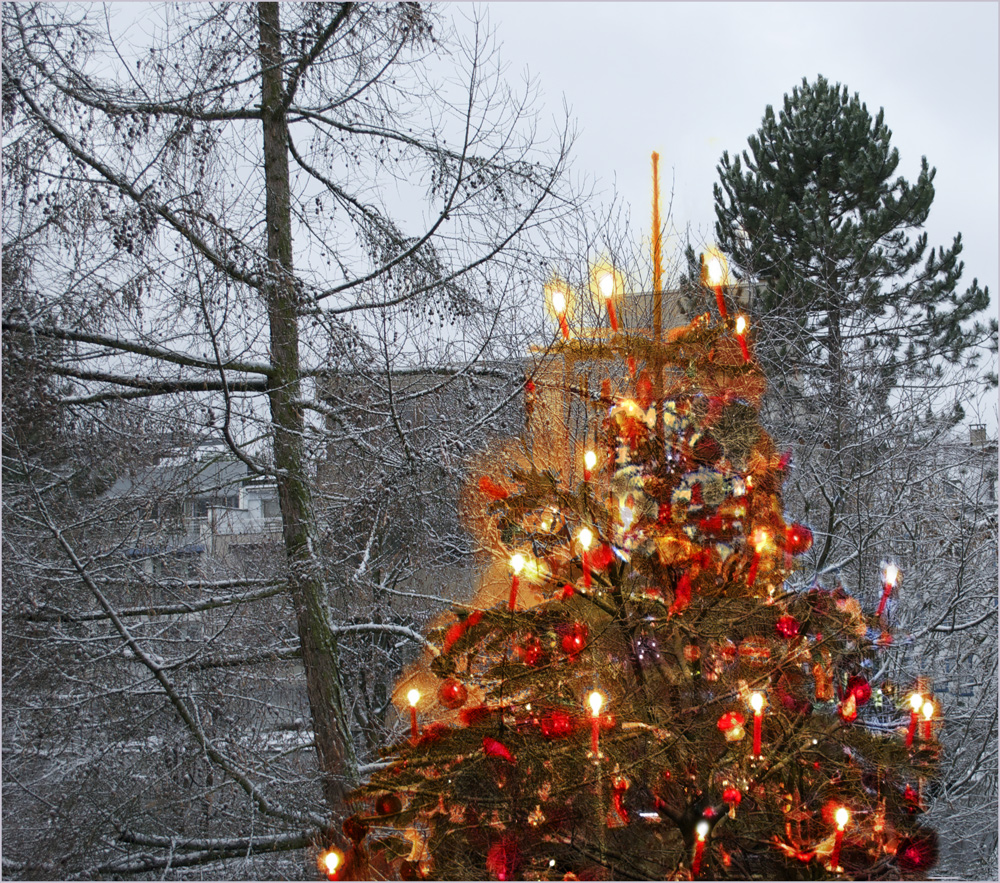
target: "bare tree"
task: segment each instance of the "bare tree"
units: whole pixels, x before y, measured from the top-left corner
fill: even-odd
[[[16,478],[16,493],[4,495],[5,619],[5,791],[31,804],[22,841],[9,840],[4,870],[83,875],[140,873],[306,846],[337,817],[370,749],[390,720],[384,696],[403,643],[420,640],[407,615],[369,615],[441,593],[413,580],[426,563],[452,564],[466,549],[436,489],[459,473],[465,446],[486,436],[519,390],[522,373],[508,358],[531,328],[519,311],[518,292],[540,284],[544,268],[536,256],[579,205],[565,181],[569,131],[539,135],[530,86],[511,91],[483,22],[471,20],[454,29],[431,8],[416,5],[266,4],[151,7],[129,24],[123,8],[4,6],[4,166],[20,175],[4,203],[4,262],[20,257],[19,297],[4,300],[4,470]],[[229,462],[277,487],[281,538],[218,573],[143,551],[174,503],[191,497],[191,470],[152,494],[144,477],[177,456],[179,435],[224,440]],[[67,441],[61,450],[31,442],[24,401],[6,397],[9,348],[26,352]],[[44,783],[55,761],[18,753],[42,726],[64,732],[62,771],[75,788],[56,800]],[[48,812],[50,824],[88,826],[41,856],[30,851]],[[431,554],[419,555],[413,539],[432,526]],[[46,689],[61,697],[55,708],[31,708]],[[259,689],[271,677],[290,685],[285,693]],[[274,739],[280,731],[298,735],[285,753]],[[128,493],[112,493],[116,481],[130,472]],[[84,720],[102,740],[83,739]],[[296,665],[306,688],[296,692]]]

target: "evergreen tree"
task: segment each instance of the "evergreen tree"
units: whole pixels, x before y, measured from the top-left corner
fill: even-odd
[[[388,751],[387,762],[355,796],[359,812],[344,824],[347,841],[328,854],[331,879],[394,877],[405,879],[816,879],[846,875],[883,879],[923,875],[936,856],[936,836],[916,821],[938,754],[933,722],[915,729],[906,696],[873,674],[888,637],[881,609],[867,612],[842,589],[800,584],[794,561],[812,542],[808,528],[785,520],[780,489],[788,463],[758,422],[765,379],[733,317],[714,323],[706,313],[665,336],[623,332],[595,340],[566,339],[527,386],[528,429],[520,449],[495,457],[470,488],[469,522],[481,541],[486,565],[477,600],[430,634],[435,648],[397,684],[396,699],[405,723],[409,696],[412,732]]]
[[[996,349],[997,322],[981,318],[990,294],[974,280],[964,291],[958,286],[963,272],[961,235],[947,248],[929,248],[927,233],[919,233],[933,205],[935,172],[923,157],[915,184],[897,174],[899,159],[881,109],[874,119],[858,95],[821,77],[793,89],[778,114],[768,105],[759,131],[750,137],[742,158],[724,153],[718,167],[720,182],[715,186],[716,236],[737,277],[755,284],[754,322],[759,332],[759,357],[773,383],[764,412],[766,425],[784,441],[795,444],[796,461],[801,468],[790,502],[819,528],[813,564],[821,570],[854,563],[857,583],[881,553],[850,538],[867,536],[855,480],[891,455],[889,443],[932,444],[960,420],[979,386],[997,379],[976,367],[986,348]]]
[[[717,241],[739,272],[763,281],[760,310],[772,324],[780,322],[796,329],[798,340],[786,332],[777,338],[778,352],[787,355],[791,346],[834,387],[842,381],[844,350],[855,345],[850,332],[861,326],[880,329],[879,348],[895,353],[903,344],[905,361],[889,360],[885,368],[915,370],[919,359],[958,361],[983,339],[985,328],[974,318],[988,306],[989,294],[974,281],[963,293],[957,289],[962,272],[960,233],[949,248],[929,248],[926,232],[912,240],[908,232],[923,227],[933,202],[935,171],[923,156],[915,185],[895,173],[900,162],[881,108],[874,121],[859,96],[821,77],[792,90],[777,117],[769,104],[758,132],[748,138],[749,151],[732,158],[725,151],[719,166],[720,183],[714,186]]]

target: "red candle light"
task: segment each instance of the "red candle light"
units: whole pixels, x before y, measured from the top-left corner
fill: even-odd
[[[877,609],[877,616],[881,616],[891,593],[896,584],[899,571],[895,564],[890,563],[886,565],[884,573],[884,587],[881,599]]]
[[[591,575],[588,554],[588,550],[593,540],[593,534],[586,526],[579,531],[578,540],[582,549],[581,558],[581,562],[583,573],[583,583],[585,588],[591,588]]]
[[[509,563],[513,571],[509,601],[509,608],[512,612],[515,608],[519,584],[519,575],[526,563],[524,556],[519,553],[512,556]]]
[[[835,814],[835,819],[837,824],[837,828],[833,850],[830,857],[829,870],[840,873],[843,869],[839,867],[839,859],[845,828],[850,818],[850,812],[844,807],[839,807]]]
[[[706,838],[709,830],[709,823],[703,819],[696,825],[696,842],[691,871],[693,877],[699,876],[704,851]]]
[[[613,300],[615,294],[616,282],[613,269],[607,268],[599,271],[597,278],[597,286],[602,296],[604,297],[608,312],[610,325],[613,332],[618,332],[618,324],[615,310]]]
[[[407,697],[410,707],[411,729],[411,738],[414,740],[418,739],[419,733],[417,718],[416,706],[421,696],[420,692],[416,689],[412,689],[408,692]]]
[[[743,316],[739,316],[736,321],[736,332],[737,340],[740,346],[745,362],[749,362],[750,358],[745,336],[747,325],[747,321]]]
[[[752,753],[754,757],[760,756],[761,751],[762,711],[764,703],[764,698],[762,694],[758,692],[754,692],[750,697],[750,704],[754,711],[754,726],[753,749]]]
[[[926,742],[932,740],[932,720],[934,713],[934,705],[931,700],[927,700],[922,706],[922,710],[924,718],[924,730],[923,737]]]
[[[337,873],[342,861],[342,856],[337,850],[332,849],[322,855],[322,867],[327,876],[328,880],[333,881],[337,879]]]
[[[548,306],[552,314],[558,322],[563,338],[568,341],[570,336],[567,319],[570,291],[568,286],[559,279],[555,279],[545,286],[545,293]]]
[[[724,255],[712,249],[705,263],[708,281],[715,293],[720,315],[724,321],[728,316],[723,295],[723,286],[725,282],[727,273]]]
[[[591,474],[597,459],[594,451],[589,450],[585,452],[584,459],[584,481],[588,483],[591,479]]]
[[[600,711],[603,705],[604,699],[603,695],[599,691],[594,691],[589,694],[588,700],[591,710],[591,755],[594,759],[598,759],[602,756],[599,749],[599,741]]]
[[[923,697],[918,693],[913,693],[910,697],[911,712],[909,726],[905,742],[906,747],[912,747],[914,736],[917,728],[918,714],[923,704]]]

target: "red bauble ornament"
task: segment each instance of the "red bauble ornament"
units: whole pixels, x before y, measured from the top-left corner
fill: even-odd
[[[745,716],[738,712],[732,711],[723,714],[719,719],[717,725],[720,730],[725,732],[737,726],[742,727],[745,723]]]
[[[813,536],[812,532],[809,528],[802,524],[795,523],[789,526],[786,531],[786,551],[792,555],[799,555],[809,550],[813,543]]]
[[[792,616],[787,614],[780,617],[777,621],[775,627],[779,634],[788,639],[790,639],[798,635],[800,627],[800,623]]]
[[[572,734],[575,724],[573,716],[565,711],[553,710],[542,715],[539,722],[540,731],[545,738],[565,738]]]
[[[524,647],[522,653],[522,658],[525,664],[534,667],[542,664],[545,660],[545,652],[541,643],[536,641]]]
[[[402,802],[398,795],[392,793],[382,795],[376,799],[374,807],[376,814],[380,816],[388,816],[398,814],[402,809]]]
[[[870,700],[872,693],[870,685],[866,679],[859,675],[854,675],[849,678],[847,684],[847,689],[855,698],[857,705],[864,705]]]
[[[529,666],[536,666],[546,661],[544,648],[540,640],[533,635],[528,635],[523,642],[515,646],[514,652],[515,656]]]
[[[742,800],[742,793],[737,789],[733,787],[727,787],[723,793],[723,798],[724,802],[738,806]]]
[[[566,628],[561,640],[562,651],[572,658],[579,654],[586,646],[589,630],[585,623],[576,623],[572,624]]]
[[[466,702],[468,694],[466,686],[455,678],[448,678],[441,685],[439,689],[438,698],[442,705],[449,709],[456,709],[462,706]]]
[[[906,874],[916,874],[927,870],[936,863],[938,856],[937,836],[934,832],[926,831],[904,839],[899,842],[896,851],[896,862],[900,869]]]

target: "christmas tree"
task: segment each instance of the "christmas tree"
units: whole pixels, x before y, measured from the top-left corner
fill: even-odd
[[[918,823],[937,758],[933,701],[919,687],[908,695],[872,678],[889,643],[885,601],[899,580],[898,568],[887,564],[879,610],[866,611],[842,589],[805,580],[795,560],[813,543],[810,529],[784,516],[780,491],[789,462],[761,426],[758,413],[765,386],[744,318],[730,314],[734,300],[709,258],[704,282],[714,292],[718,312],[661,333],[659,244],[654,237],[653,327],[625,328],[619,278],[609,269],[597,272],[593,288],[606,305],[608,329],[579,336],[572,324],[572,292],[557,282],[547,297],[560,331],[542,370],[526,383],[527,428],[520,448],[472,477],[466,515],[487,556],[479,596],[429,634],[437,649],[403,676],[396,693],[409,704],[410,736],[388,749],[385,766],[354,794],[357,811],[343,826],[348,840],[322,857],[331,879],[790,879],[923,877],[936,858],[936,835]]]

